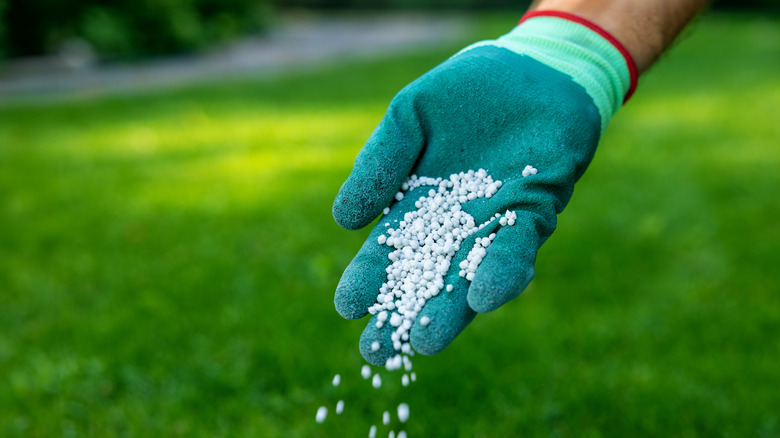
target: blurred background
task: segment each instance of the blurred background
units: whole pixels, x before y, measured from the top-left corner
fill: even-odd
[[[616,115],[555,234],[539,253],[536,279],[521,297],[492,314],[480,316],[446,351],[434,357],[416,357],[417,384],[403,389],[398,375],[387,375],[381,391],[361,379],[357,341],[365,322],[341,320],[331,302],[340,275],[369,232],[340,230],[331,218],[330,205],[355,156],[398,90],[468,43],[505,34],[523,13],[525,4],[510,1],[149,0],[0,0],[0,436],[209,436],[306,437],[362,436],[401,400],[410,403],[409,437],[582,437],[587,436],[780,437],[780,226],[780,121],[780,5],[774,0],[720,1],[693,23],[667,55],[642,78],[636,96]],[[324,425],[313,422],[319,405],[332,409]],[[332,414],[338,399],[346,402],[344,415]],[[329,383],[336,372],[343,376],[338,389]]]

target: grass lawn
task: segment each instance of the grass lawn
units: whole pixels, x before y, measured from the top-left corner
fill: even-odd
[[[401,389],[397,374],[378,392],[361,379],[357,341],[365,322],[341,320],[331,302],[339,276],[368,233],[340,230],[330,216],[330,203],[358,151],[396,91],[460,47],[380,61],[355,62],[272,80],[247,80],[135,95],[0,109],[0,436],[154,436],[359,437],[380,420],[382,411],[404,400],[410,404],[409,436],[458,437],[780,437],[780,163],[780,19],[754,16],[709,16],[642,80],[635,97],[615,118],[554,235],[540,252],[535,281],[521,297],[490,315],[480,317],[438,357],[416,357],[417,384]],[[507,30],[515,15],[484,15],[462,44]],[[331,405],[331,415],[322,426],[313,422],[316,408]],[[338,398],[346,401],[345,413],[336,417],[332,408]],[[340,388],[329,385],[335,372],[343,374]]]

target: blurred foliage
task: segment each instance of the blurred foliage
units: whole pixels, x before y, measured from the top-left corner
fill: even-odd
[[[280,7],[298,7],[332,9],[344,9],[348,8],[365,9],[466,9],[505,8],[519,8],[530,3],[530,0],[275,0],[274,4]]]
[[[51,53],[76,40],[86,41],[103,59],[128,58],[142,56],[188,52],[241,35],[262,30],[268,25],[271,8],[354,9],[452,9],[524,8],[531,0],[138,0],[0,0],[0,58],[41,55]],[[712,7],[716,9],[749,9],[780,12],[780,0],[716,0]]]
[[[5,27],[5,35],[0,46],[10,56],[31,56],[49,53],[76,39],[86,40],[101,56],[110,58],[176,53],[196,50],[205,46],[243,34],[260,30],[265,26],[268,14],[267,1],[260,0],[0,0],[0,4],[8,2],[0,20],[0,31]]]
[[[780,12],[780,1],[776,0],[714,0],[712,7],[716,9],[744,9]]]
[[[6,30],[5,15],[5,11],[7,7],[7,0],[0,0],[0,61],[5,58],[7,48],[5,43],[6,39],[5,36]]]

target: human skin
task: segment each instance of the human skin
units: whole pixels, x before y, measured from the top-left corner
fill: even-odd
[[[535,0],[529,10],[561,11],[579,16],[600,26],[623,44],[634,60],[640,74],[648,69],[668,46],[669,47],[682,30],[707,4],[709,0]]]

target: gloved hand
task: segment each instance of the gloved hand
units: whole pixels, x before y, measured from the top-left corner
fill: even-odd
[[[532,12],[510,33],[498,39],[471,45],[401,90],[391,102],[386,114],[357,157],[353,169],[332,205],[334,218],[343,228],[356,229],[366,226],[390,205],[390,212],[381,219],[340,280],[335,297],[336,310],[345,318],[356,319],[365,316],[387,278],[388,255],[393,249],[378,243],[378,237],[386,232],[388,222],[398,224],[430,187],[414,188],[399,203],[393,198],[411,174],[448,179],[450,175],[482,168],[503,184],[493,196],[470,200],[462,206],[480,224],[507,210],[517,213],[515,226],[501,226],[496,220],[463,241],[444,277],[444,284],[453,284],[453,292],[443,291],[429,300],[417,316],[431,319],[427,326],[416,322],[409,333],[413,349],[423,354],[435,354],[444,348],[480,313],[494,310],[520,294],[533,277],[536,252],[556,228],[556,217],[569,201],[575,184],[593,157],[600,136],[608,122],[633,87],[636,77],[634,63],[623,47],[600,28],[575,16],[554,12]],[[387,324],[378,330],[375,314],[360,338],[360,351],[368,361],[379,366],[396,353],[390,336],[394,329]],[[459,275],[460,266],[477,239],[493,233],[497,233],[471,282]],[[539,170],[537,174],[522,176],[527,165]],[[379,341],[380,349],[371,349],[372,342]]]

